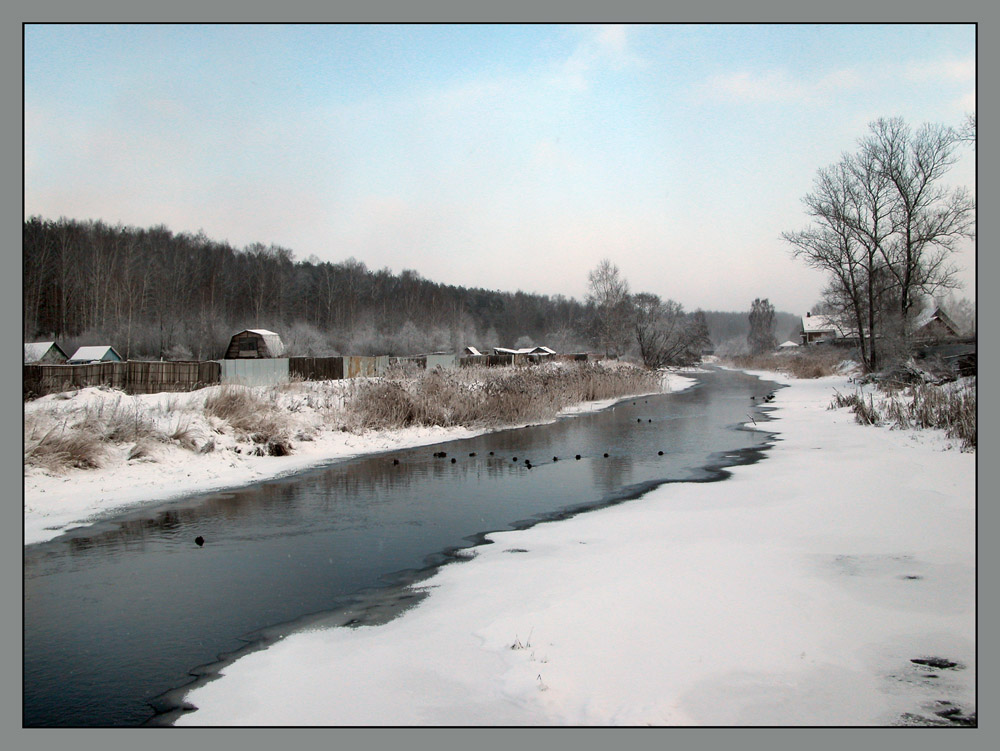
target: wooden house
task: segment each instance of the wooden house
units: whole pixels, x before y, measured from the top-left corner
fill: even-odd
[[[961,336],[960,329],[940,307],[935,307],[923,312],[914,320],[912,328],[912,337],[916,340],[934,340],[955,339]]]
[[[65,363],[69,359],[65,352],[53,341],[48,342],[24,343],[24,364],[60,364]]]
[[[224,359],[267,358],[277,358],[282,356],[284,352],[284,346],[279,335],[272,331],[261,329],[248,329],[235,334],[232,338],[225,355]]]
[[[100,362],[124,362],[124,360],[114,348],[108,345],[97,345],[93,346],[85,346],[78,348],[76,352],[68,359],[68,364],[86,364]]]
[[[810,345],[820,343],[834,343],[852,341],[857,341],[858,337],[856,330],[844,326],[833,316],[807,313],[801,320],[800,336],[802,345]]]

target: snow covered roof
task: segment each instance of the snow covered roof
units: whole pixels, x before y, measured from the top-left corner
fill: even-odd
[[[234,338],[241,333],[251,333],[256,334],[262,337],[268,350],[270,357],[276,358],[281,356],[284,352],[285,348],[279,334],[269,330],[263,329],[248,329],[243,332],[236,334]]]
[[[802,330],[805,333],[823,333],[828,332],[840,337],[846,337],[855,336],[856,332],[852,329],[846,328],[839,324],[834,316],[818,314],[804,316],[801,320]]]
[[[957,326],[943,310],[939,307],[935,307],[924,311],[913,321],[913,330],[918,331],[934,321],[938,321],[952,331],[957,335],[959,331]]]
[[[122,360],[121,356],[109,345],[97,345],[93,346],[84,346],[79,348],[69,359],[70,362],[89,362],[107,360]]]
[[[510,354],[517,355],[540,354],[554,355],[556,351],[544,346],[534,346],[525,348],[517,349],[498,347],[493,348],[494,354]]]
[[[47,342],[24,343],[24,363],[38,362],[54,347],[62,358],[66,358],[65,354],[59,346],[52,340]]]
[[[799,344],[790,340],[786,340],[786,341],[780,344],[778,348],[787,348],[798,347]]]
[[[472,346],[466,346],[465,350],[467,354],[475,356],[480,356],[482,353],[478,351],[478,349]]]

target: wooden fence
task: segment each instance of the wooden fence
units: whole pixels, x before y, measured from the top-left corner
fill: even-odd
[[[122,390],[131,394],[189,391],[220,382],[220,364],[214,361],[196,362],[127,361],[123,362],[108,362],[77,365],[24,365],[23,370],[23,387],[24,399],[94,386],[102,386]]]

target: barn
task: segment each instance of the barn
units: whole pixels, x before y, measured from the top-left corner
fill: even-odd
[[[59,364],[64,363],[69,359],[65,352],[53,341],[47,342],[24,343],[24,364]]]
[[[108,345],[96,345],[94,346],[84,346],[77,349],[73,356],[69,358],[68,364],[84,364],[98,362],[124,362],[123,358],[117,352],[114,348]]]
[[[225,355],[225,359],[266,358],[277,358],[282,356],[285,348],[279,335],[272,331],[261,329],[248,329],[235,334],[232,338]]]

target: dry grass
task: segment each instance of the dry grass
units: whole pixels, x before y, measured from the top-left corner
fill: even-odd
[[[878,384],[878,398],[874,392],[868,392],[867,397],[860,391],[847,395],[837,393],[831,403],[830,408],[851,408],[858,423],[868,425],[885,425],[901,429],[943,429],[948,437],[959,440],[963,451],[975,451],[977,447],[977,397],[975,380],[941,385],[924,384],[902,388],[891,384]]]
[[[772,353],[754,356],[748,355],[736,356],[726,360],[726,364],[739,369],[773,371],[785,373],[795,378],[812,379],[838,374],[846,357],[846,353],[832,348],[811,346],[812,347],[802,347],[789,353]]]
[[[58,472],[68,467],[87,469],[97,468],[101,466],[108,450],[101,437],[90,432],[69,427],[65,424],[55,426],[45,429],[36,423],[26,421],[25,432],[24,462],[26,466],[34,466],[53,472]]]
[[[254,452],[260,455],[282,456],[291,453],[289,434],[290,421],[288,414],[282,412],[276,405],[277,390],[272,389],[270,400],[248,386],[225,386],[214,391],[206,399],[204,406],[205,413],[226,422],[236,434],[256,444]]]
[[[348,399],[346,405],[347,424],[357,428],[388,429],[411,426],[483,426],[514,425],[551,418],[570,404],[659,390],[660,374],[635,367],[607,368],[597,364],[581,363],[562,367],[502,368],[467,368],[459,370],[434,370],[417,377],[393,378],[364,382]]]

